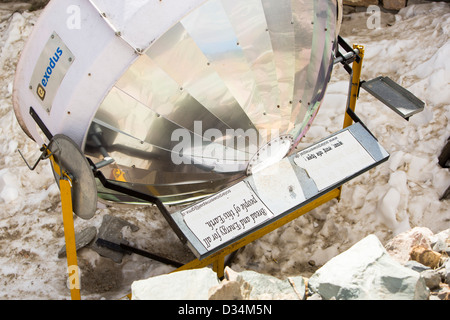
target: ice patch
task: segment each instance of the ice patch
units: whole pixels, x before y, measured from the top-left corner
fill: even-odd
[[[18,190],[20,187],[17,176],[16,176],[10,171],[11,170],[7,168],[0,170],[0,197],[1,201],[7,203],[11,203],[19,197],[19,192]]]

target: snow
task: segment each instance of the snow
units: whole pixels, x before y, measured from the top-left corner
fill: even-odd
[[[438,200],[450,184],[450,170],[439,167],[437,158],[450,135],[450,40],[450,4],[441,2],[411,5],[396,14],[387,14],[391,25],[382,24],[379,29],[367,29],[368,15],[363,12],[346,15],[342,34],[348,43],[357,43],[366,46],[362,77],[367,80],[383,75],[389,77],[425,101],[425,110],[406,122],[363,90],[355,111],[391,156],[388,161],[344,185],[341,202],[333,200],[241,249],[231,267],[237,271],[250,270],[269,274],[282,278],[293,275],[310,276],[318,267],[370,234],[375,234],[384,243],[397,234],[416,226],[427,227],[435,233],[450,228],[450,215],[449,202]],[[38,146],[26,136],[15,119],[11,100],[15,66],[20,52],[40,12],[14,12],[2,6],[0,10],[0,63],[2,70],[0,77],[0,206],[0,285],[0,299],[70,299],[66,281],[67,260],[56,257],[64,242],[59,190],[56,185],[48,162],[42,161],[34,171],[30,171],[16,150],[20,149],[29,163],[33,165],[40,154]],[[173,268],[137,255],[126,256],[120,265],[88,249],[79,250],[78,259],[81,270],[83,299],[117,299],[130,292],[132,281],[170,272]],[[160,213],[149,207],[130,207],[120,206],[100,209],[95,217],[88,221],[75,219],[76,231],[92,225],[99,227],[103,214],[111,214],[125,219],[139,226],[140,230],[135,233],[126,230],[122,233],[134,246],[147,249],[152,243],[163,252],[174,252],[177,240]],[[306,146],[340,129],[343,123],[343,115],[348,89],[348,76],[341,66],[336,66],[325,101],[309,133],[301,145]]]

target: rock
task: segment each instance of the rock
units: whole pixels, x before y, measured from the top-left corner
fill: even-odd
[[[289,281],[285,280],[284,281],[274,277],[268,275],[260,274],[256,272],[252,271],[242,271],[241,274],[245,280],[252,286],[252,291],[250,297],[251,300],[294,300],[303,299],[304,297],[299,297],[297,293],[299,289],[295,290],[293,288]]]
[[[447,284],[446,286],[442,286],[444,287],[438,292],[437,297],[441,300],[450,300],[450,289]]]
[[[431,239],[431,245],[433,250],[438,252],[442,254],[450,255],[450,229],[446,229],[446,230],[440,232],[434,235]]]
[[[144,280],[134,281],[131,287],[133,300],[207,300],[209,297],[209,292],[210,288],[216,286],[219,282],[216,273],[209,268],[181,271],[154,277]]]
[[[404,266],[413,270],[420,273],[426,270],[430,270],[431,268],[420,263],[416,261],[412,260],[405,262]]]
[[[207,268],[183,271],[172,273],[167,275],[157,276],[144,280],[135,281],[132,285],[132,300],[138,300],[239,300],[304,300],[306,296],[305,292],[306,288],[305,282],[302,276],[293,277],[283,280],[267,275],[262,274],[252,271],[245,271],[238,273],[227,267],[225,270],[225,278],[221,283],[215,274],[211,269]]]
[[[437,241],[436,242],[432,244],[432,249],[437,252],[446,252],[448,247],[448,246],[445,240],[441,239],[437,239]]]
[[[139,227],[125,220],[115,216],[107,214],[105,214],[102,219],[102,223],[98,231],[97,238],[90,246],[90,249],[94,250],[100,255],[111,259],[117,263],[121,263],[124,255],[124,251],[113,250],[105,246],[98,243],[99,239],[108,241],[109,242],[120,245],[122,242],[127,243],[123,238],[122,230],[129,228],[133,232],[139,231]]]
[[[430,229],[422,227],[416,227],[410,230],[399,234],[389,241],[385,246],[388,253],[396,260],[402,264],[405,264],[410,258],[410,253],[413,246],[422,246],[426,248],[431,249],[431,240],[430,240],[433,235],[433,233]]]
[[[244,285],[245,281],[243,283],[236,281],[223,281],[220,285],[210,288],[209,293],[209,300],[248,300],[250,295],[251,289],[251,285]]]
[[[213,300],[311,300],[333,299],[408,300],[419,299],[450,300],[450,260],[445,253],[440,253],[432,250],[431,246],[442,249],[449,239],[450,229],[435,235],[428,228],[415,228],[394,237],[384,248],[375,235],[369,235],[344,252],[331,259],[307,280],[300,275],[282,280],[275,277],[252,271],[237,272],[228,267],[225,270],[225,279],[221,282],[210,268],[176,272],[168,275],[157,276],[146,280],[136,281],[132,284],[132,299]]]
[[[309,280],[308,284],[311,291],[319,294],[325,299],[329,299],[336,298],[337,300],[356,299],[384,300],[394,299],[398,300],[402,299],[411,300],[416,299],[421,300],[428,299],[430,290],[426,287],[424,279],[416,272],[403,266],[389,255],[375,235],[370,235],[365,238],[354,245],[350,249],[333,258],[313,274]]]
[[[439,288],[441,281],[441,277],[439,273],[434,270],[430,269],[428,270],[426,270],[420,273],[423,278],[424,278],[426,286],[431,290]]]
[[[314,293],[306,299],[310,300],[323,300],[321,296],[317,293]]]
[[[224,273],[225,279],[218,285],[209,289],[209,300],[248,300],[250,297],[250,293],[252,289],[251,285],[248,282],[244,281],[243,277],[238,273],[234,271],[230,268],[226,266]]]
[[[450,259],[447,259],[444,265],[444,276],[443,278],[445,283],[449,285],[450,285]]]
[[[299,299],[299,300],[303,300],[306,299],[306,285],[305,280],[302,276],[299,276],[295,277],[289,277],[288,280]]]
[[[97,230],[95,226],[91,226],[75,234],[76,250],[77,251],[91,243],[95,238],[97,234]],[[66,257],[66,245],[63,245],[58,253],[58,258],[61,258]]]
[[[210,290],[210,300],[303,300],[307,297],[305,293],[306,287],[305,282],[302,276],[293,277],[283,280],[267,275],[262,274],[252,271],[244,271],[240,273],[233,271],[230,267],[225,267],[225,278],[221,283]]]
[[[407,0],[382,0],[382,4],[385,9],[392,10],[399,10],[407,6]]]
[[[440,265],[442,255],[439,253],[430,249],[426,248],[422,246],[414,246],[411,250],[410,255],[411,259],[431,268],[436,268]]]
[[[4,6],[8,6],[10,9],[12,5],[14,9],[18,9],[29,10],[37,10],[41,9],[45,7],[49,1],[50,0],[2,0],[0,4],[0,9]]]

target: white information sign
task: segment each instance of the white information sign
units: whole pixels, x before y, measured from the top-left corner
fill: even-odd
[[[348,129],[298,153],[294,160],[295,164],[306,170],[310,178],[313,179],[319,191],[321,191],[349,177],[353,174],[374,164],[375,160],[371,156],[352,134]]]
[[[252,229],[273,217],[273,213],[269,210],[245,181],[243,181],[223,191],[180,212],[183,217],[186,224],[206,249],[209,251],[227,242]]]

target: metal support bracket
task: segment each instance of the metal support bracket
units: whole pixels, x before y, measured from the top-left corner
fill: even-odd
[[[339,47],[343,49],[343,53],[338,49],[334,63],[335,64],[341,63],[346,71],[352,76],[352,85],[351,92],[349,96],[350,100],[359,97],[361,87],[362,88],[389,107],[399,115],[408,121],[410,117],[424,110],[425,103],[409,91],[392,80],[388,77],[381,76],[367,81],[360,79],[361,73],[361,66],[364,55],[364,47],[355,45],[353,48],[339,35],[338,40]],[[350,102],[347,104],[352,108],[352,103]],[[349,67],[352,62],[354,67]]]
[[[52,154],[51,150],[50,152],[47,145],[43,145],[40,150],[42,152],[38,159],[32,167],[25,158],[20,149],[17,150],[25,163],[31,171],[34,171],[37,166],[40,162],[41,160],[45,160],[49,158]]]
[[[106,179],[102,172],[98,170],[94,170],[94,175],[101,183],[105,188],[119,192],[148,202],[153,204],[157,206],[157,207],[176,234],[183,244],[187,242],[187,240],[183,233],[173,219],[171,213],[167,209],[160,199],[154,196],[149,194],[145,194],[125,187],[118,184],[110,181]],[[90,159],[87,160],[92,163]]]
[[[339,44],[335,60],[334,59],[334,64],[336,64],[341,63],[344,67],[345,70],[350,74],[352,74],[352,67],[350,67],[350,64],[354,62],[360,63],[361,58],[359,55],[359,51],[357,47],[352,48],[341,36],[338,36],[338,44]],[[346,53],[342,53],[339,49],[339,47],[343,49]]]

